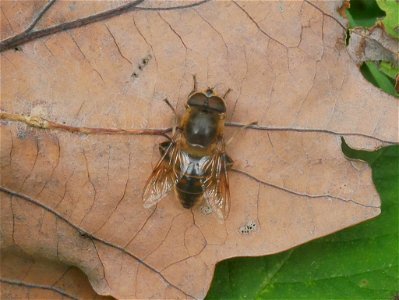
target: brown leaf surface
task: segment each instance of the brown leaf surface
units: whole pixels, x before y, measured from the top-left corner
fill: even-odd
[[[94,292],[86,276],[80,270],[75,267],[67,266],[57,262],[26,255],[26,254],[16,247],[11,247],[2,252],[1,261],[2,268],[1,273],[2,277],[0,281],[1,299],[80,299],[109,300],[114,299],[111,297],[103,297]]]
[[[203,298],[207,293],[216,262],[229,257],[260,255],[275,253],[377,216],[380,211],[380,201],[371,179],[371,172],[366,164],[346,160],[340,149],[340,135],[355,147],[374,148],[381,145],[398,142],[398,102],[365,81],[345,48],[345,22],[336,11],[341,2],[280,1],[246,2],[210,2],[186,9],[160,10],[155,8],[183,4],[179,2],[144,1],[140,6],[150,8],[130,11],[119,16],[43,37],[1,53],[1,111],[36,116],[77,127],[130,128],[163,128],[172,126],[173,116],[162,100],[166,96],[181,114],[192,85],[192,73],[197,75],[200,90],[212,85],[222,95],[229,87],[233,91],[227,96],[228,120],[242,124],[257,120],[260,127],[245,132],[229,146],[228,151],[235,161],[235,171],[231,172],[231,211],[226,223],[220,225],[212,215],[206,215],[198,209],[191,211],[183,209],[172,195],[163,201],[153,210],[144,210],[141,200],[142,187],[159,157],[156,144],[163,139],[146,136],[77,134],[63,131],[32,128],[23,123],[1,121],[1,240],[4,251],[13,247],[34,261],[51,260],[47,264],[75,266],[85,272],[97,294],[126,298]],[[83,18],[127,3],[118,1],[78,2],[61,1],[53,4],[35,26],[37,30]],[[19,2],[1,2],[1,34],[3,40],[25,31],[44,7],[45,1]],[[141,64],[144,58],[150,58],[148,65]],[[226,137],[237,129],[228,128]]]

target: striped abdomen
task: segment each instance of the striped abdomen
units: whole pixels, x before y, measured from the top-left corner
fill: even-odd
[[[196,157],[192,156],[185,152],[181,153],[180,173],[180,177],[176,183],[175,188],[178,197],[181,203],[184,208],[190,208],[194,206],[202,197],[203,193],[203,182],[205,178],[206,174],[206,170],[210,159],[209,156],[200,157]]]
[[[196,177],[192,177],[188,175],[184,175],[175,185],[177,195],[183,207],[188,209],[192,207],[201,199],[203,192],[202,183],[200,178]]]

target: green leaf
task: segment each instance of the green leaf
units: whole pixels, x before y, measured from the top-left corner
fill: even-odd
[[[382,10],[386,12],[386,16],[382,19],[382,22],[384,26],[387,33],[393,37],[397,39],[399,39],[399,2],[394,0],[377,0],[377,4]]]
[[[399,73],[399,68],[398,66],[394,66],[392,63],[383,61],[383,62],[380,63],[379,67],[380,71],[381,71],[393,80],[395,80]]]
[[[396,91],[395,88],[395,81],[387,76],[382,72],[379,69],[376,63],[372,62],[367,62],[363,63],[360,69],[364,77],[370,82],[374,85],[380,88],[389,94],[398,97],[399,95]]]
[[[398,269],[399,253],[398,223],[399,205],[399,146],[389,146],[373,152],[355,150],[350,148],[343,140],[342,149],[345,155],[352,159],[366,160],[372,168],[373,180],[382,200],[382,214],[375,219],[318,240],[276,255],[256,258],[238,258],[224,261],[218,264],[212,286],[206,299],[392,299],[399,292],[399,273]]]
[[[365,0],[359,0],[353,1],[350,1],[350,8],[346,11],[350,27],[355,27],[359,26],[364,27],[371,27],[375,24],[377,19],[385,16],[385,13],[379,7],[375,1]]]

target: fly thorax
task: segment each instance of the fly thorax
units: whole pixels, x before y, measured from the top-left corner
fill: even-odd
[[[188,144],[194,147],[208,148],[215,140],[218,134],[218,127],[219,115],[211,111],[197,109],[192,111],[183,128],[183,133]]]

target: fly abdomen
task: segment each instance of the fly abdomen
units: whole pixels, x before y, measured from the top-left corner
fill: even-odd
[[[176,192],[181,203],[183,207],[188,209],[192,207],[199,201],[202,196],[203,192],[201,178],[197,176],[184,175],[176,184]]]

